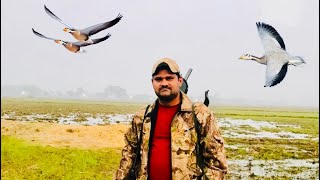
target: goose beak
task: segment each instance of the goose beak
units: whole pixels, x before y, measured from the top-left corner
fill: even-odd
[[[237,59],[244,60],[250,60],[251,58],[247,55],[242,55]]]
[[[68,28],[64,28],[63,31],[68,32]]]
[[[55,40],[56,43],[61,44],[62,44],[62,41],[60,40]]]

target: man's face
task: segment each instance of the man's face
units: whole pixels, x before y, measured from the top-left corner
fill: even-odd
[[[178,78],[179,77],[175,74],[171,74],[168,70],[160,70],[158,74],[153,76],[152,81],[153,87],[156,94],[161,101],[169,102],[176,98],[178,95],[180,91],[180,87],[181,87],[183,81],[182,77]]]

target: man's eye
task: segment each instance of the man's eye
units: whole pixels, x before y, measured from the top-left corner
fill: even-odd
[[[173,80],[173,77],[166,77],[166,80],[169,81]]]
[[[163,79],[161,78],[155,78],[155,81],[161,81]]]

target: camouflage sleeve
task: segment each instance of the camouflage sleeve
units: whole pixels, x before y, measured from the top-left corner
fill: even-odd
[[[203,169],[207,178],[212,179],[223,179],[227,171],[228,166],[227,163],[224,146],[224,141],[221,135],[220,136],[220,131],[217,122],[213,113],[208,107],[201,103],[195,105],[195,112],[200,124],[202,125],[200,143],[203,147],[204,167]]]
[[[122,151],[122,156],[120,161],[120,165],[115,175],[114,179],[118,180],[122,180],[126,178],[133,163],[133,157],[135,157],[135,153],[134,151],[137,146],[138,138],[138,133],[139,131],[138,124],[141,129],[142,122],[142,118],[143,118],[146,107],[143,107],[135,114],[132,120],[131,126],[126,132],[124,136],[125,145]]]
[[[117,180],[122,180],[126,178],[132,165],[133,160],[132,160],[135,154],[134,153],[134,148],[136,147],[137,141],[137,132],[136,127],[134,121],[132,121],[132,125],[131,126],[127,131],[124,136],[125,138],[125,145],[122,151],[122,157],[120,161],[120,165],[119,168],[116,173],[115,178]]]

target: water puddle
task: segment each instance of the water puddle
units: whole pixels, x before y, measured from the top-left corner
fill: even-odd
[[[261,121],[257,121],[249,119],[243,120],[245,119],[241,119],[223,118],[219,118],[218,121],[219,126],[222,127],[234,127],[249,126],[257,129],[261,129],[262,127],[273,128],[287,127],[300,128],[300,126],[287,124],[280,124],[273,122]]]
[[[282,131],[278,132],[274,132],[264,131],[260,130],[263,128],[269,128],[280,129],[284,127],[301,128],[300,126],[287,124],[287,125],[275,123],[275,122],[260,121],[256,121],[249,119],[245,120],[239,119],[223,118],[219,118],[218,120],[218,124],[220,127],[224,127],[228,129],[223,131],[223,135],[224,137],[233,138],[267,138],[278,139],[282,138],[287,139],[306,139],[310,136],[307,134],[300,134],[289,132]],[[245,127],[250,127],[255,129],[256,131],[245,130],[244,126]],[[316,137],[315,140],[317,140]]]
[[[93,115],[89,113],[85,113],[81,114],[71,113],[68,115],[61,115],[60,117],[56,117],[46,114],[38,114],[26,115],[16,116],[14,112],[10,114],[5,114],[0,118],[3,120],[14,120],[26,122],[28,121],[33,122],[45,122],[43,121],[52,122],[56,122],[59,124],[64,124],[83,125],[87,125],[91,126],[95,125],[116,124],[127,124],[131,123],[133,115],[134,114],[96,114],[94,117]]]
[[[261,176],[262,177],[267,178],[278,179],[275,177],[288,177],[291,179],[319,179],[318,175],[319,171],[319,160],[308,160],[296,159],[274,160],[248,160],[228,160],[229,168],[229,173],[232,178],[239,179],[239,178],[244,179],[249,179],[253,177],[257,177]]]

